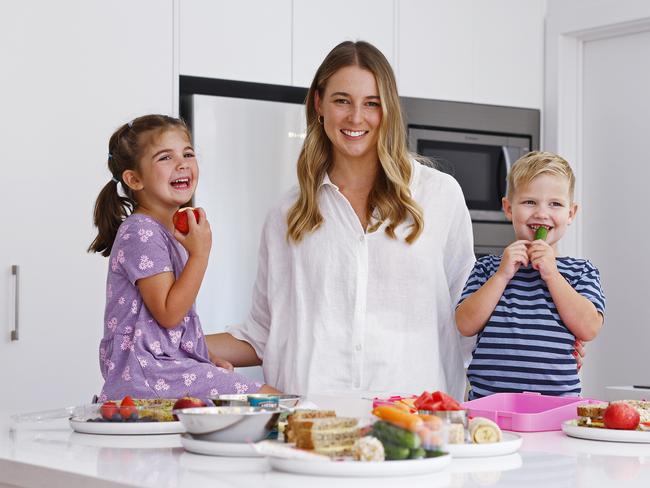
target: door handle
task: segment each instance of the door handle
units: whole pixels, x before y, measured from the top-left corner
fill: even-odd
[[[506,146],[502,146],[502,150],[506,167],[507,173],[511,173],[510,172],[512,165],[512,159],[508,151],[508,147]]]
[[[11,340],[16,342],[19,338],[19,302],[20,304],[19,295],[20,290],[19,283],[19,265],[12,265],[12,274],[14,277],[14,297],[15,301],[14,306],[14,330],[11,331]]]

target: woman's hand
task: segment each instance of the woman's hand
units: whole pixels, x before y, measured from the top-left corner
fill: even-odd
[[[212,363],[216,366],[223,368],[227,370],[232,371],[234,370],[234,366],[228,361],[219,357],[216,356],[209,352],[209,358]]]
[[[579,372],[582,367],[585,355],[586,355],[585,344],[582,340],[576,340],[574,344],[574,350],[573,354],[575,358],[577,363],[577,368]]]

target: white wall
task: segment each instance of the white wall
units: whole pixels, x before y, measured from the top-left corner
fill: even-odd
[[[597,8],[588,0],[549,0],[546,47],[547,57],[545,120],[545,147],[563,154],[575,166],[577,182],[576,198],[581,207],[574,228],[563,244],[566,254],[589,258],[599,267],[607,302],[605,326],[595,341],[587,346],[587,357],[582,371],[584,396],[606,398],[605,386],[648,384],[648,348],[650,332],[647,322],[647,305],[650,289],[646,279],[650,265],[645,257],[645,244],[650,238],[650,230],[645,224],[647,214],[646,183],[650,177],[646,146],[650,125],[647,114],[650,109],[650,64],[647,59],[650,48],[650,3],[643,1],[600,1]]]

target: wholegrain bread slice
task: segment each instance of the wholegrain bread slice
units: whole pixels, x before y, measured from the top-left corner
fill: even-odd
[[[296,448],[312,450],[318,453],[335,456],[344,455],[341,453],[349,453],[358,437],[357,419],[353,418],[339,417],[307,419],[297,421],[294,425]]]
[[[337,416],[334,410],[298,410],[287,417],[287,425],[284,432],[286,441],[290,443],[295,442],[296,438],[296,424],[300,429],[305,424],[299,423],[306,420],[321,418],[331,418]]]
[[[604,412],[608,406],[608,402],[598,402],[600,403],[585,404],[577,406],[577,415],[580,417],[587,417],[593,419],[602,419]]]

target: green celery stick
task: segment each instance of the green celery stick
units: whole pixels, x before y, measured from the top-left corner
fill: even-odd
[[[537,239],[546,240],[548,231],[546,227],[540,226],[537,230],[535,234],[534,240],[539,240]]]

